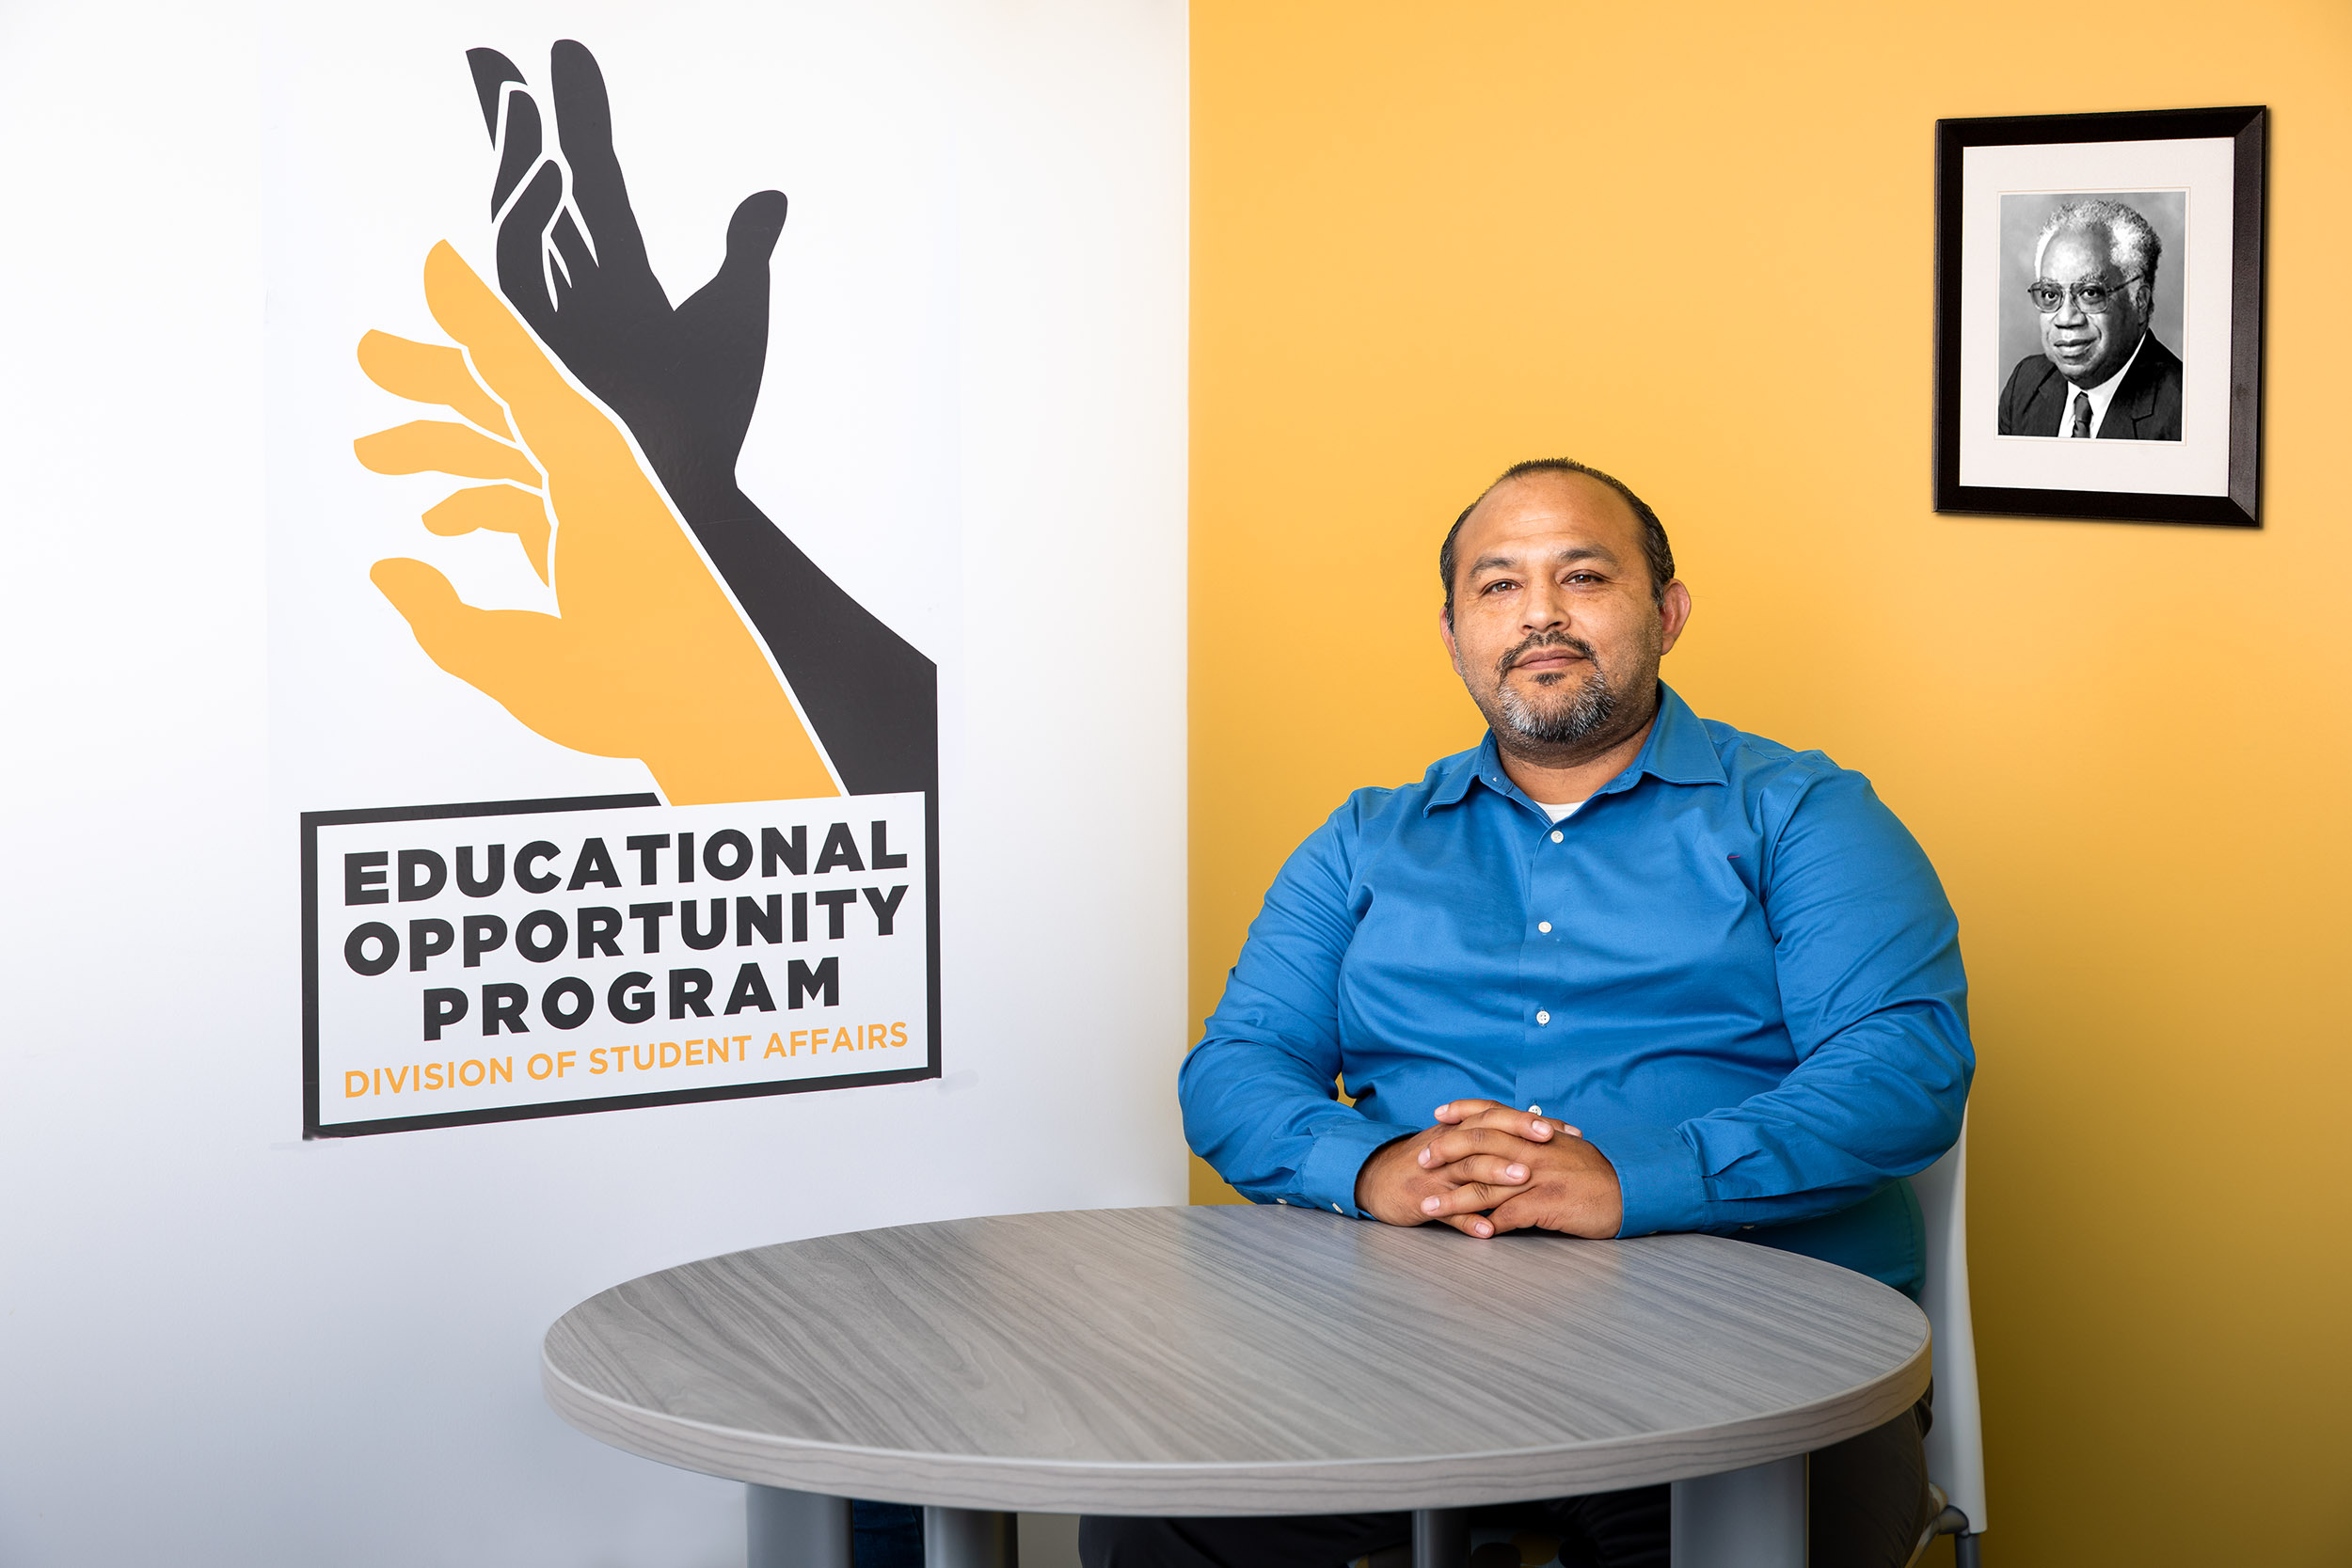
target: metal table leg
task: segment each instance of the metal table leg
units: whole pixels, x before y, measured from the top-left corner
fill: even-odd
[[[1017,1568],[1017,1516],[1009,1513],[934,1507],[924,1508],[925,1568]]]
[[[753,1484],[747,1486],[748,1568],[851,1568],[851,1515],[850,1499]]]
[[[1671,1568],[1806,1568],[1808,1539],[1806,1457],[1802,1455],[1771,1464],[1674,1482],[1670,1490]]]
[[[1470,1550],[1469,1516],[1466,1509],[1415,1510],[1412,1516],[1412,1568],[1467,1568]]]

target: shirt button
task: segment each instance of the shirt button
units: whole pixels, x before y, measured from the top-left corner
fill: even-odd
[[[1333,1208],[1334,1212],[1343,1213],[1344,1212],[1340,1204],[1334,1202]]]
[[[1287,1199],[1278,1197],[1277,1202],[1279,1206],[1287,1206]]]
[[[1563,842],[1564,836],[1562,832],[1555,830],[1550,834],[1551,841],[1555,843]]]
[[[1549,922],[1546,921],[1544,922],[1539,922],[1538,928],[1540,932],[1549,934],[1553,927]]]
[[[1539,1025],[1545,1025],[1549,1023],[1550,1016],[1548,1011],[1539,1010],[1536,1015],[1536,1021]]]

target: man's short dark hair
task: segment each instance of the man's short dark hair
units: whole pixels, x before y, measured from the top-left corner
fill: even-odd
[[[1625,499],[1640,522],[1643,551],[1650,577],[1653,601],[1661,604],[1664,589],[1674,578],[1676,568],[1668,537],[1654,510],[1626,484],[1606,472],[1565,457],[1524,460],[1510,467],[1458,515],[1440,546],[1438,562],[1445,592],[1445,610],[1449,619],[1454,606],[1455,546],[1460,529],[1481,500],[1502,484],[1534,473],[1581,474],[1605,484]]]

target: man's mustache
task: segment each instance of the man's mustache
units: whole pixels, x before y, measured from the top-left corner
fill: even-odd
[[[1502,656],[1497,668],[1498,679],[1534,650],[1558,647],[1573,650],[1593,665],[1597,673],[1600,667],[1597,655],[1589,642],[1565,633],[1534,633]]]

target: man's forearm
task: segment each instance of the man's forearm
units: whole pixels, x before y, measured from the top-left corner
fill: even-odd
[[[1180,1073],[1179,1092],[1189,1146],[1237,1190],[1258,1201],[1283,1201],[1354,1214],[1357,1175],[1372,1153],[1406,1130],[1372,1118],[1335,1099],[1332,1079],[1280,1047],[1212,1037],[1188,1055]]]
[[[1947,1008],[1922,1004],[1871,1015],[1815,1050],[1777,1087],[1728,1107],[1673,1125],[1612,1129],[1591,1137],[1616,1168],[1625,1196],[1625,1235],[1680,1230],[1731,1230],[1746,1225],[1785,1224],[1830,1213],[1859,1202],[1886,1182],[1930,1164],[1958,1135],[1973,1064],[1963,1027]]]

